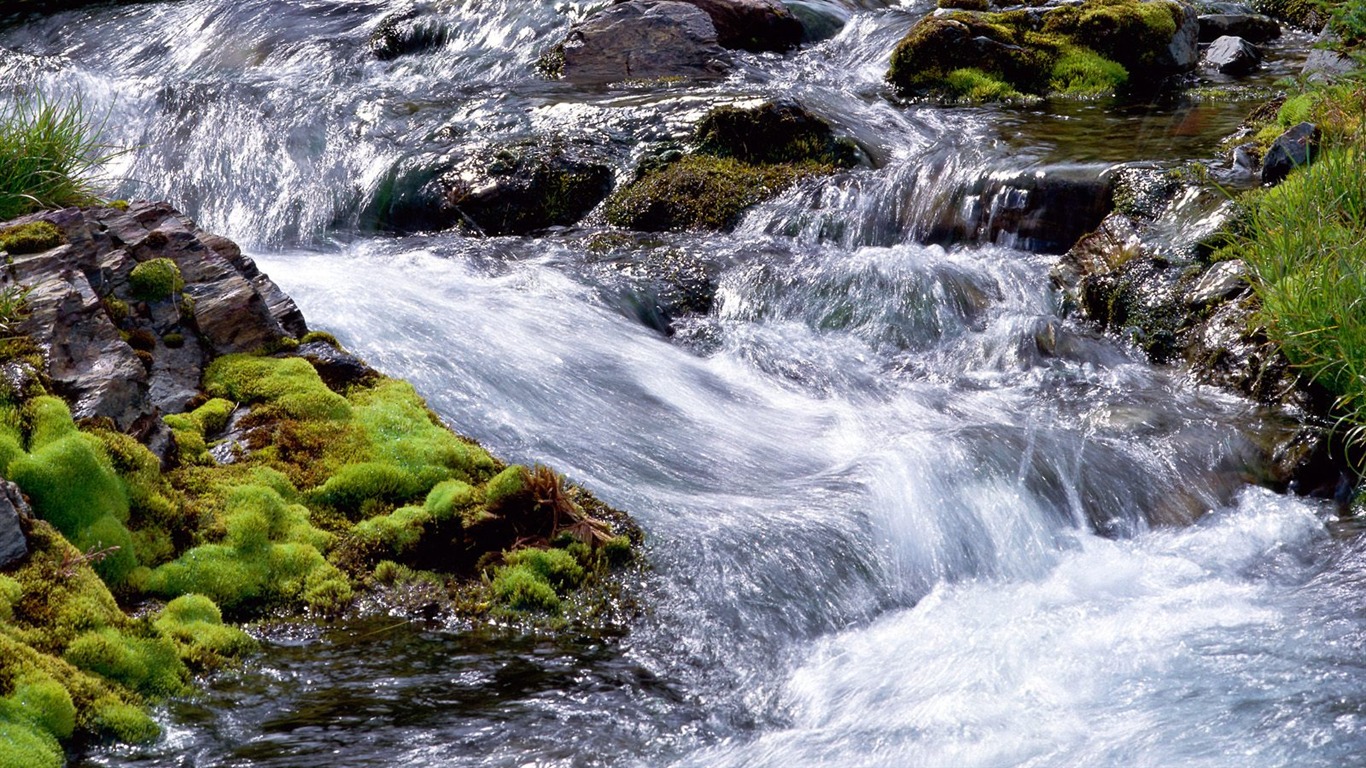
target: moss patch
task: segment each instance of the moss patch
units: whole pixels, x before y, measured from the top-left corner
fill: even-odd
[[[830,174],[836,167],[810,163],[769,166],[748,164],[733,159],[699,155],[687,156],[663,168],[647,173],[644,177],[614,194],[606,203],[606,218],[612,225],[645,231],[680,231],[690,229],[728,230],[735,225],[746,208],[777,195],[803,178]]]
[[[133,297],[143,301],[157,301],[171,298],[174,294],[185,286],[178,266],[169,258],[155,258],[135,265],[129,276],[129,287]]]
[[[1040,13],[1013,11],[991,13],[955,12],[926,17],[912,27],[893,52],[887,79],[903,94],[983,101],[1016,99],[1051,94],[1089,97],[1115,93],[1129,85],[1129,73],[1138,68],[1163,72],[1164,57],[1185,11],[1167,0],[1088,0],[1076,6],[1063,6]]]
[[[55,225],[46,221],[39,221],[0,229],[0,249],[16,255],[42,252],[56,247],[64,242],[64,235]]]

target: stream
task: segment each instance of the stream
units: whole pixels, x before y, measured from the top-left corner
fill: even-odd
[[[368,55],[366,38],[397,4],[372,0],[180,0],[69,11],[0,24],[0,91],[80,95],[114,144],[131,148],[109,167],[120,197],[169,199],[206,229],[236,239],[320,328],[387,374],[410,380],[444,419],[509,461],[547,463],[634,516],[646,532],[650,569],[634,587],[646,608],[626,632],[562,639],[407,622],[387,616],[275,633],[247,668],[211,677],[201,693],[158,710],[166,735],[154,745],[99,747],[77,757],[75,766],[1330,766],[1366,764],[1366,545],[1330,534],[1334,507],[1257,488],[1264,447],[1283,423],[1237,396],[1203,387],[1065,316],[1047,274],[1058,256],[1019,250],[1009,234],[952,243],[927,236],[966,184],[1009,173],[1101,174],[1114,162],[1207,159],[1256,102],[1179,99],[1137,107],[1092,102],[1010,107],[949,107],[895,102],[882,79],[892,46],[931,4],[806,0],[805,10],[846,21],[837,35],[785,56],[742,54],[732,75],[716,81],[582,88],[537,77],[535,59],[600,3],[450,0],[430,4],[451,33],[436,49],[383,62]],[[599,243],[592,223],[526,238],[374,232],[363,214],[394,168],[551,131],[604,146],[624,179],[651,142],[680,139],[711,106],[793,98],[863,145],[871,163],[756,206],[732,234],[677,233]],[[706,271],[716,290],[709,313],[660,319],[657,287],[636,267],[658,257]],[[1263,86],[1295,70],[1293,55],[1256,76]]]

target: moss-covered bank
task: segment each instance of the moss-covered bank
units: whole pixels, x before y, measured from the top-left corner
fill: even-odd
[[[356,610],[399,607],[409,594],[464,621],[528,624],[550,629],[603,620],[623,566],[634,560],[640,533],[629,520],[545,467],[509,466],[446,427],[409,384],[381,376],[322,333],[306,333],[293,305],[229,243],[203,233],[164,206],[138,203],[128,209],[46,212],[0,229],[11,262],[0,280],[0,370],[0,475],[32,511],[19,521],[30,553],[0,570],[0,767],[61,765],[64,747],[108,739],[134,741],[157,735],[147,705],[190,690],[194,673],[239,661],[257,642],[233,624],[268,616],[325,618]],[[90,377],[58,375],[50,368],[60,346],[63,355],[128,356],[135,361],[118,396],[91,387]],[[167,366],[203,366],[192,397],[157,396],[157,373]],[[62,281],[94,274],[78,302]],[[98,344],[55,343],[55,334],[91,337]],[[155,403],[184,403],[183,411],[159,416]]]

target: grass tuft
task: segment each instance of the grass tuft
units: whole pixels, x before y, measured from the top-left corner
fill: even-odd
[[[94,191],[98,169],[117,153],[99,139],[100,126],[89,121],[80,99],[63,102],[38,94],[32,94],[0,108],[0,221],[8,220],[35,210],[90,204],[96,201]]]

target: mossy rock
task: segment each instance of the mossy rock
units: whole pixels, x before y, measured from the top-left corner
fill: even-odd
[[[914,25],[894,50],[887,78],[901,94],[973,101],[1028,99],[1050,94],[1089,97],[1115,93],[1133,87],[1132,77],[1138,72],[1144,81],[1160,82],[1164,75],[1188,69],[1194,64],[1193,19],[1182,6],[1168,0],[1087,0],[1080,4],[1035,11],[976,12],[954,11],[926,17]],[[1185,49],[1173,41],[1192,37]]]
[[[753,165],[733,159],[694,154],[654,171],[620,190],[607,200],[605,211],[608,222],[614,225],[642,231],[729,230],[737,224],[744,210],[778,194],[804,178],[829,174],[836,170],[835,166],[812,163],[772,165]]]
[[[858,163],[858,148],[847,140],[837,140],[828,124],[796,104],[789,102],[775,102],[748,109],[724,105],[709,111],[695,128],[694,139],[698,153],[720,157],[727,157],[751,164],[773,164],[810,162],[840,167],[852,167]]]
[[[0,250],[16,255],[42,252],[56,247],[64,242],[63,232],[51,223],[46,221],[37,221],[0,229]]]

